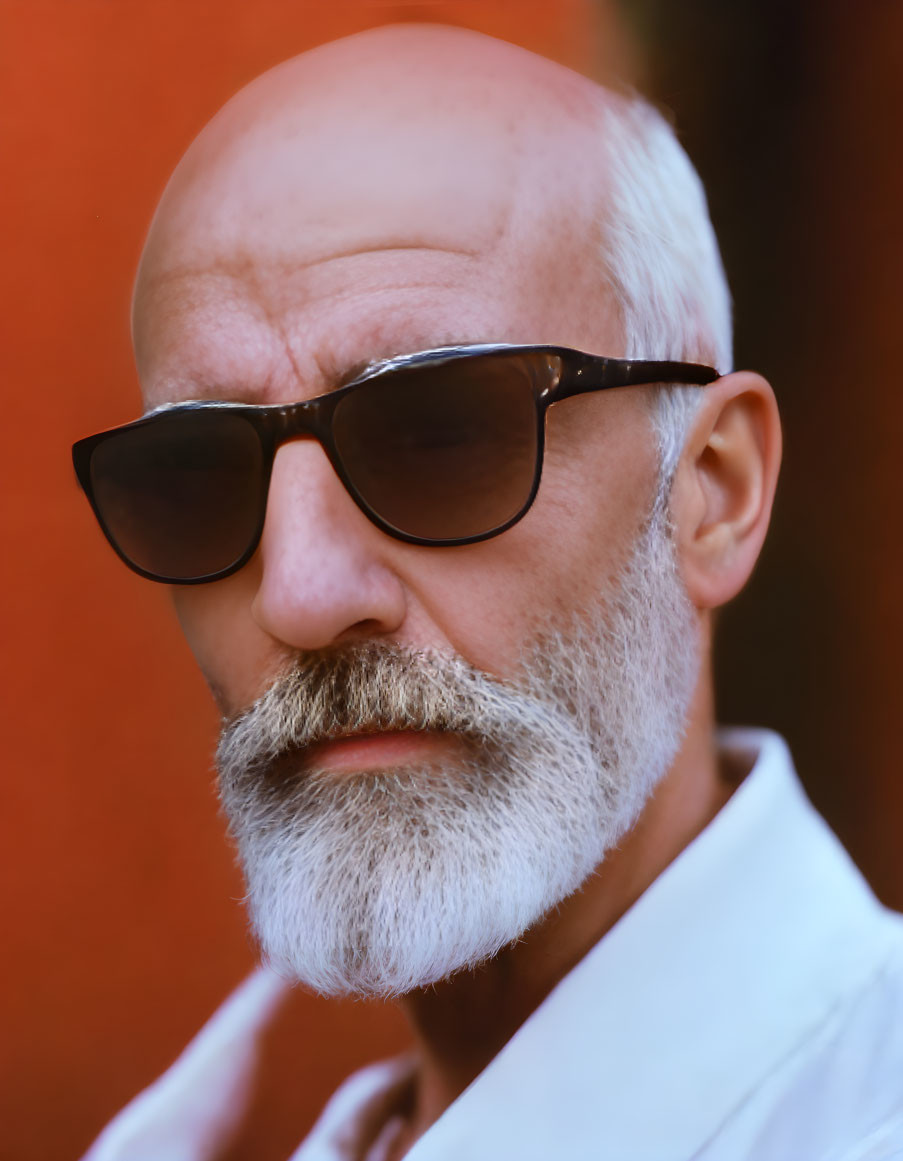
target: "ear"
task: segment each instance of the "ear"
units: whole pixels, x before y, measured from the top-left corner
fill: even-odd
[[[781,431],[776,401],[770,385],[760,376],[749,371],[726,375],[705,389],[703,403],[693,422],[671,488],[671,512],[682,575],[689,597],[698,608],[715,608],[730,600],[742,589],[752,572],[768,529],[781,457]]]

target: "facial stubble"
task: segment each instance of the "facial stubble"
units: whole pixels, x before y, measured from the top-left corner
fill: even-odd
[[[325,994],[395,995],[428,985],[488,959],[519,937],[583,883],[637,818],[679,748],[699,666],[695,618],[677,572],[666,518],[656,513],[644,527],[610,597],[571,613],[565,623],[535,631],[514,678],[501,681],[452,656],[413,652],[377,642],[301,657],[251,708],[223,729],[217,756],[221,798],[244,870],[252,923],[266,957],[278,971]],[[340,736],[400,729],[450,732],[462,743],[448,759],[351,774],[325,771],[305,760],[314,745]]]

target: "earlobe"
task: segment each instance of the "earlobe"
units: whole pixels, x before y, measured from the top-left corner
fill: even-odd
[[[690,429],[671,491],[671,509],[683,579],[690,599],[700,608],[716,608],[740,592],[752,572],[768,528],[781,457],[780,421],[772,388],[762,377],[750,372],[738,372],[723,377],[706,390],[703,402]]]

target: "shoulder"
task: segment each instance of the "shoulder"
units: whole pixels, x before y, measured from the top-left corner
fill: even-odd
[[[882,921],[887,937],[885,952],[859,987],[840,999],[824,1020],[779,1061],[736,1111],[699,1160],[727,1156],[776,1161],[804,1158],[820,1161],[886,1161],[903,1157],[903,916],[884,911]]]

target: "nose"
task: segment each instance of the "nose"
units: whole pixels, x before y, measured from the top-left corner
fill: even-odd
[[[313,439],[299,439],[282,446],[275,457],[264,530],[259,551],[261,556],[261,580],[252,605],[252,615],[264,631],[292,649],[314,650],[361,638],[393,634],[403,625],[406,608],[405,590],[400,578],[391,568],[385,555],[392,542],[364,516],[342,485],[321,446]]]

